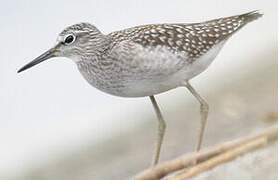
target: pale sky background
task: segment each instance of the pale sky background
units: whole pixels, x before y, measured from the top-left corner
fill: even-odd
[[[202,0],[167,1],[157,0],[143,0],[139,1],[123,0],[114,1],[102,0],[94,0],[74,1],[66,0],[56,1],[19,0],[2,2],[0,8],[1,35],[0,52],[0,140],[2,144],[0,150],[0,174],[20,171],[29,164],[38,163],[43,159],[54,159],[58,156],[74,146],[81,145],[89,141],[98,141],[107,136],[113,136],[113,133],[122,131],[129,127],[135,127],[139,123],[144,123],[144,116],[148,115],[156,118],[148,98],[129,99],[116,97],[102,93],[89,85],[79,73],[75,65],[71,60],[64,58],[56,58],[41,64],[21,74],[15,73],[18,69],[54,45],[58,33],[67,26],[80,22],[89,22],[95,24],[102,32],[107,33],[136,25],[152,23],[197,22],[220,17],[235,15],[258,9],[262,10],[266,14],[263,18],[246,26],[229,41],[209,69],[196,78],[192,82],[195,87],[204,97],[208,96],[208,92],[222,80],[229,81],[230,77],[221,76],[222,72],[229,71],[233,73],[240,71],[248,72],[248,64],[253,62],[245,61],[268,49],[271,44],[277,44],[278,40],[277,25],[277,1],[273,0],[262,1],[256,0],[235,0],[231,1],[215,0],[206,1]],[[185,89],[176,89],[158,96],[158,100],[163,110],[179,101],[194,100]]]

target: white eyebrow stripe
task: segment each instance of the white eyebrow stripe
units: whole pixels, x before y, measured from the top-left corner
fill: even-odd
[[[88,34],[90,32],[86,31],[75,31],[76,36],[77,35],[81,35]]]

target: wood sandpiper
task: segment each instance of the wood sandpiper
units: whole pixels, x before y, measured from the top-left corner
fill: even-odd
[[[159,158],[161,146],[166,128],[166,124],[154,97],[154,95],[179,87],[186,87],[200,103],[201,122],[196,150],[200,150],[208,114],[209,107],[206,102],[189,83],[189,80],[204,71],[211,63],[215,58],[227,40],[236,32],[248,23],[262,16],[258,10],[243,14],[199,23],[183,24],[154,24],[137,26],[119,31],[113,32],[107,35],[102,34],[94,25],[87,23],[81,23],[70,26],[63,30],[58,36],[57,42],[54,47],[44,53],[28,64],[21,68],[18,72],[23,71],[41,62],[54,57],[67,57],[71,59],[76,63],[79,70],[85,79],[93,86],[100,90],[113,95],[124,97],[142,97],[149,96],[158,119],[158,135],[154,157],[152,161],[153,165],[157,164]]]

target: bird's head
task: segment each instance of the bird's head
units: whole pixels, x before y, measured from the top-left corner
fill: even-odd
[[[61,32],[58,36],[55,46],[50,49],[35,59],[18,70],[18,73],[30,68],[33,66],[53,57],[67,57],[77,62],[82,60],[89,59],[93,56],[96,56],[104,51],[107,47],[108,41],[105,35],[102,34],[95,26],[88,23],[80,23],[68,27]]]

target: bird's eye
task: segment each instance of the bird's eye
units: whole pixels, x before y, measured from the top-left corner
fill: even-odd
[[[64,42],[64,43],[68,45],[74,42],[75,40],[75,36],[71,34],[70,34],[66,36]]]

